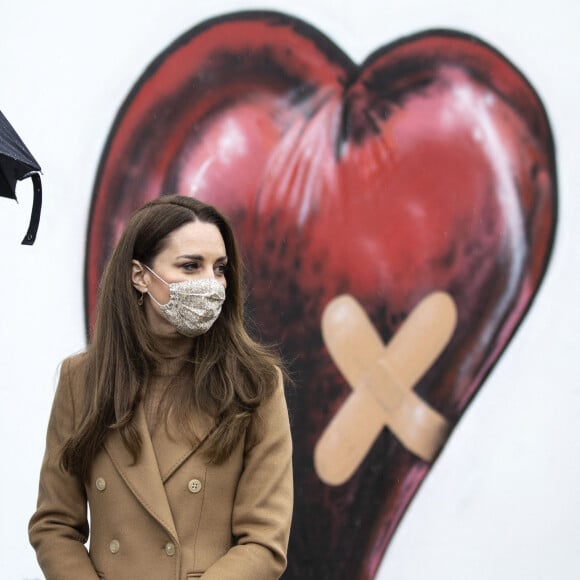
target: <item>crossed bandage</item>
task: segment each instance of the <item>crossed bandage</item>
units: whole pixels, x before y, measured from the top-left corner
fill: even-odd
[[[457,322],[457,307],[448,293],[434,292],[426,297],[414,308],[386,346],[361,306],[352,296],[344,295],[333,299],[324,310],[322,318],[322,335],[327,348],[336,365],[353,390],[321,436],[314,450],[314,462],[316,471],[321,480],[330,485],[340,485],[349,479],[360,464],[383,428],[388,427],[405,448],[426,461],[432,461],[447,437],[449,426],[445,418],[433,409],[414,392],[413,388],[437,359],[451,338]]]

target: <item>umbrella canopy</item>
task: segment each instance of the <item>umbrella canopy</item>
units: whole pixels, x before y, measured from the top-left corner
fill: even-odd
[[[0,110],[0,196],[16,200],[16,182],[28,177],[32,178],[34,190],[34,198],[29,228],[21,244],[32,245],[35,240],[39,222],[42,202],[42,187],[39,173],[41,169],[39,165]]]

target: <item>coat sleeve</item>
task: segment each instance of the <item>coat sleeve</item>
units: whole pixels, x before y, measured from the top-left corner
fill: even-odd
[[[271,398],[261,406],[258,421],[254,420],[246,439],[246,448],[243,471],[238,484],[232,517],[232,531],[236,544],[204,573],[203,580],[272,580],[279,578],[286,566],[286,557],[292,514],[293,500],[292,448],[289,420],[281,377],[279,384]]]
[[[45,453],[41,467],[37,508],[29,523],[29,539],[36,552],[39,564],[47,580],[99,580],[84,545],[87,540],[89,529],[87,518],[87,502],[83,483],[76,477],[63,470],[60,465],[60,453],[63,445],[72,433],[75,422],[74,403],[71,386],[71,359],[67,359],[63,363],[48,425]]]

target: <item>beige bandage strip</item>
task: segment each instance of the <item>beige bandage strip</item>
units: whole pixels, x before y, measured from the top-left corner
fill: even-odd
[[[314,450],[314,462],[317,473],[321,480],[330,485],[340,485],[351,477],[384,427],[388,427],[407,449],[426,461],[432,461],[446,439],[449,427],[446,419],[423,401],[412,389],[437,359],[451,338],[457,322],[457,311],[452,298],[445,292],[434,292],[422,300],[412,311],[386,346],[359,303],[353,297],[346,295],[337,297],[327,305],[322,318],[322,332],[324,341],[333,360],[353,390],[321,436]]]

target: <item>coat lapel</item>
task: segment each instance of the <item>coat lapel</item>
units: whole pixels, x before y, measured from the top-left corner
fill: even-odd
[[[137,462],[133,463],[131,455],[125,446],[119,432],[114,430],[107,438],[104,446],[118,472],[134,495],[143,506],[166,530],[177,542],[177,532],[158,465],[154,448],[146,423],[145,416],[142,404],[137,407],[136,418],[136,426],[141,438],[142,445],[141,454]]]
[[[212,420],[209,417],[200,415],[196,419],[196,424],[198,435],[197,441],[193,443],[185,438],[179,436],[175,429],[171,429],[171,420],[168,421],[168,428],[165,428],[164,422],[160,421],[152,436],[152,440],[153,446],[157,460],[158,467],[162,481],[166,482],[181,465],[194,453],[199,449],[209,434],[213,424]]]

